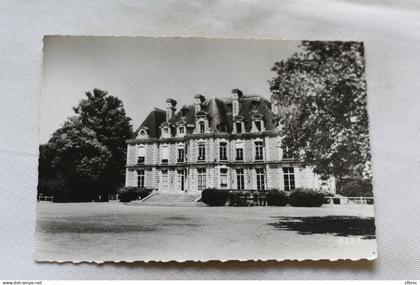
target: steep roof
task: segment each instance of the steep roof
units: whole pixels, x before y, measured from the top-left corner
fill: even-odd
[[[239,115],[243,117],[246,132],[250,131],[252,127],[253,116],[261,116],[265,124],[265,130],[275,130],[274,120],[274,114],[271,109],[271,104],[266,98],[256,95],[244,95],[240,101]],[[220,98],[213,97],[213,98],[205,100],[202,104],[202,111],[206,112],[209,120],[210,127],[212,131],[218,131],[220,126],[225,126],[225,128],[228,132],[232,131],[233,120],[232,115],[232,97]],[[146,118],[139,128],[136,133],[142,128],[146,127],[150,130],[148,135],[152,138],[159,138],[159,128],[162,123],[166,121],[166,111],[156,108],[146,117]],[[185,123],[188,125],[195,125],[195,107],[193,103],[182,107],[169,122],[170,124]]]
[[[136,130],[135,134],[136,136],[140,129],[148,128],[149,136],[153,138],[158,138],[160,133],[159,128],[162,123],[166,121],[166,112],[163,110],[158,108],[154,108],[149,114],[137,130]]]

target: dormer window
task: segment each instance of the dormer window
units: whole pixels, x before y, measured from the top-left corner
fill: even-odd
[[[199,123],[199,132],[201,133],[205,133],[205,125],[203,121],[202,121],[200,122]]]
[[[164,134],[168,134],[169,132],[169,130],[166,126],[163,130]]]
[[[253,117],[252,130],[252,132],[263,132],[264,130],[264,123],[262,119],[262,116],[258,115]]]
[[[236,127],[236,133],[242,133],[242,122],[237,122],[235,123]]]
[[[143,139],[148,138],[148,134],[146,129],[140,129],[140,130],[137,135],[138,140],[139,139]]]
[[[258,132],[261,132],[262,130],[262,126],[261,121],[255,121],[255,126]]]
[[[179,134],[184,134],[185,130],[184,132],[184,127],[179,127]]]

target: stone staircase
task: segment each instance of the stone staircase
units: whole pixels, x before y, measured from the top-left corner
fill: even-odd
[[[177,194],[161,193],[155,192],[147,197],[140,201],[130,202],[133,204],[144,206],[170,206],[177,207],[175,206],[184,207],[188,207],[205,206],[204,203],[197,201],[201,198],[201,194]]]

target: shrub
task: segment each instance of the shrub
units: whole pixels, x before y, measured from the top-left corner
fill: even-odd
[[[288,199],[287,194],[283,191],[278,190],[276,189],[272,189],[267,192],[267,202],[269,206],[283,206],[287,205],[288,201]]]
[[[243,192],[245,191],[237,190],[230,190],[228,196],[229,206],[248,206],[248,200],[247,195],[248,193]]]
[[[337,194],[339,194],[348,197],[373,197],[372,186],[371,180],[362,178],[354,177],[352,178],[347,178],[338,183],[338,187]]]
[[[227,191],[225,190],[206,189],[202,191],[202,202],[208,205],[213,206],[223,206],[226,204],[229,195]]]
[[[142,199],[148,196],[152,191],[152,189],[147,189],[135,187],[123,187],[118,190],[119,198],[120,202],[130,202],[130,201]]]
[[[324,193],[315,190],[309,189],[297,189],[293,190],[289,197],[289,202],[292,206],[297,207],[321,207],[324,201],[325,195]]]

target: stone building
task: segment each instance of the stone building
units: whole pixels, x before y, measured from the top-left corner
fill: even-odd
[[[198,94],[194,96],[194,103],[177,110],[177,102],[173,99],[166,99],[166,110],[156,108],[152,110],[137,130],[134,138],[127,141],[126,186],[131,186],[156,190],[160,193],[185,193],[197,194],[206,188],[227,189],[261,190],[276,189],[289,191],[295,188],[312,188],[335,193],[335,179],[323,181],[308,167],[304,167],[290,156],[281,141],[281,132],[277,117],[278,103],[270,101],[261,96],[245,95],[238,89],[233,89],[231,97],[206,99],[203,95]]]

